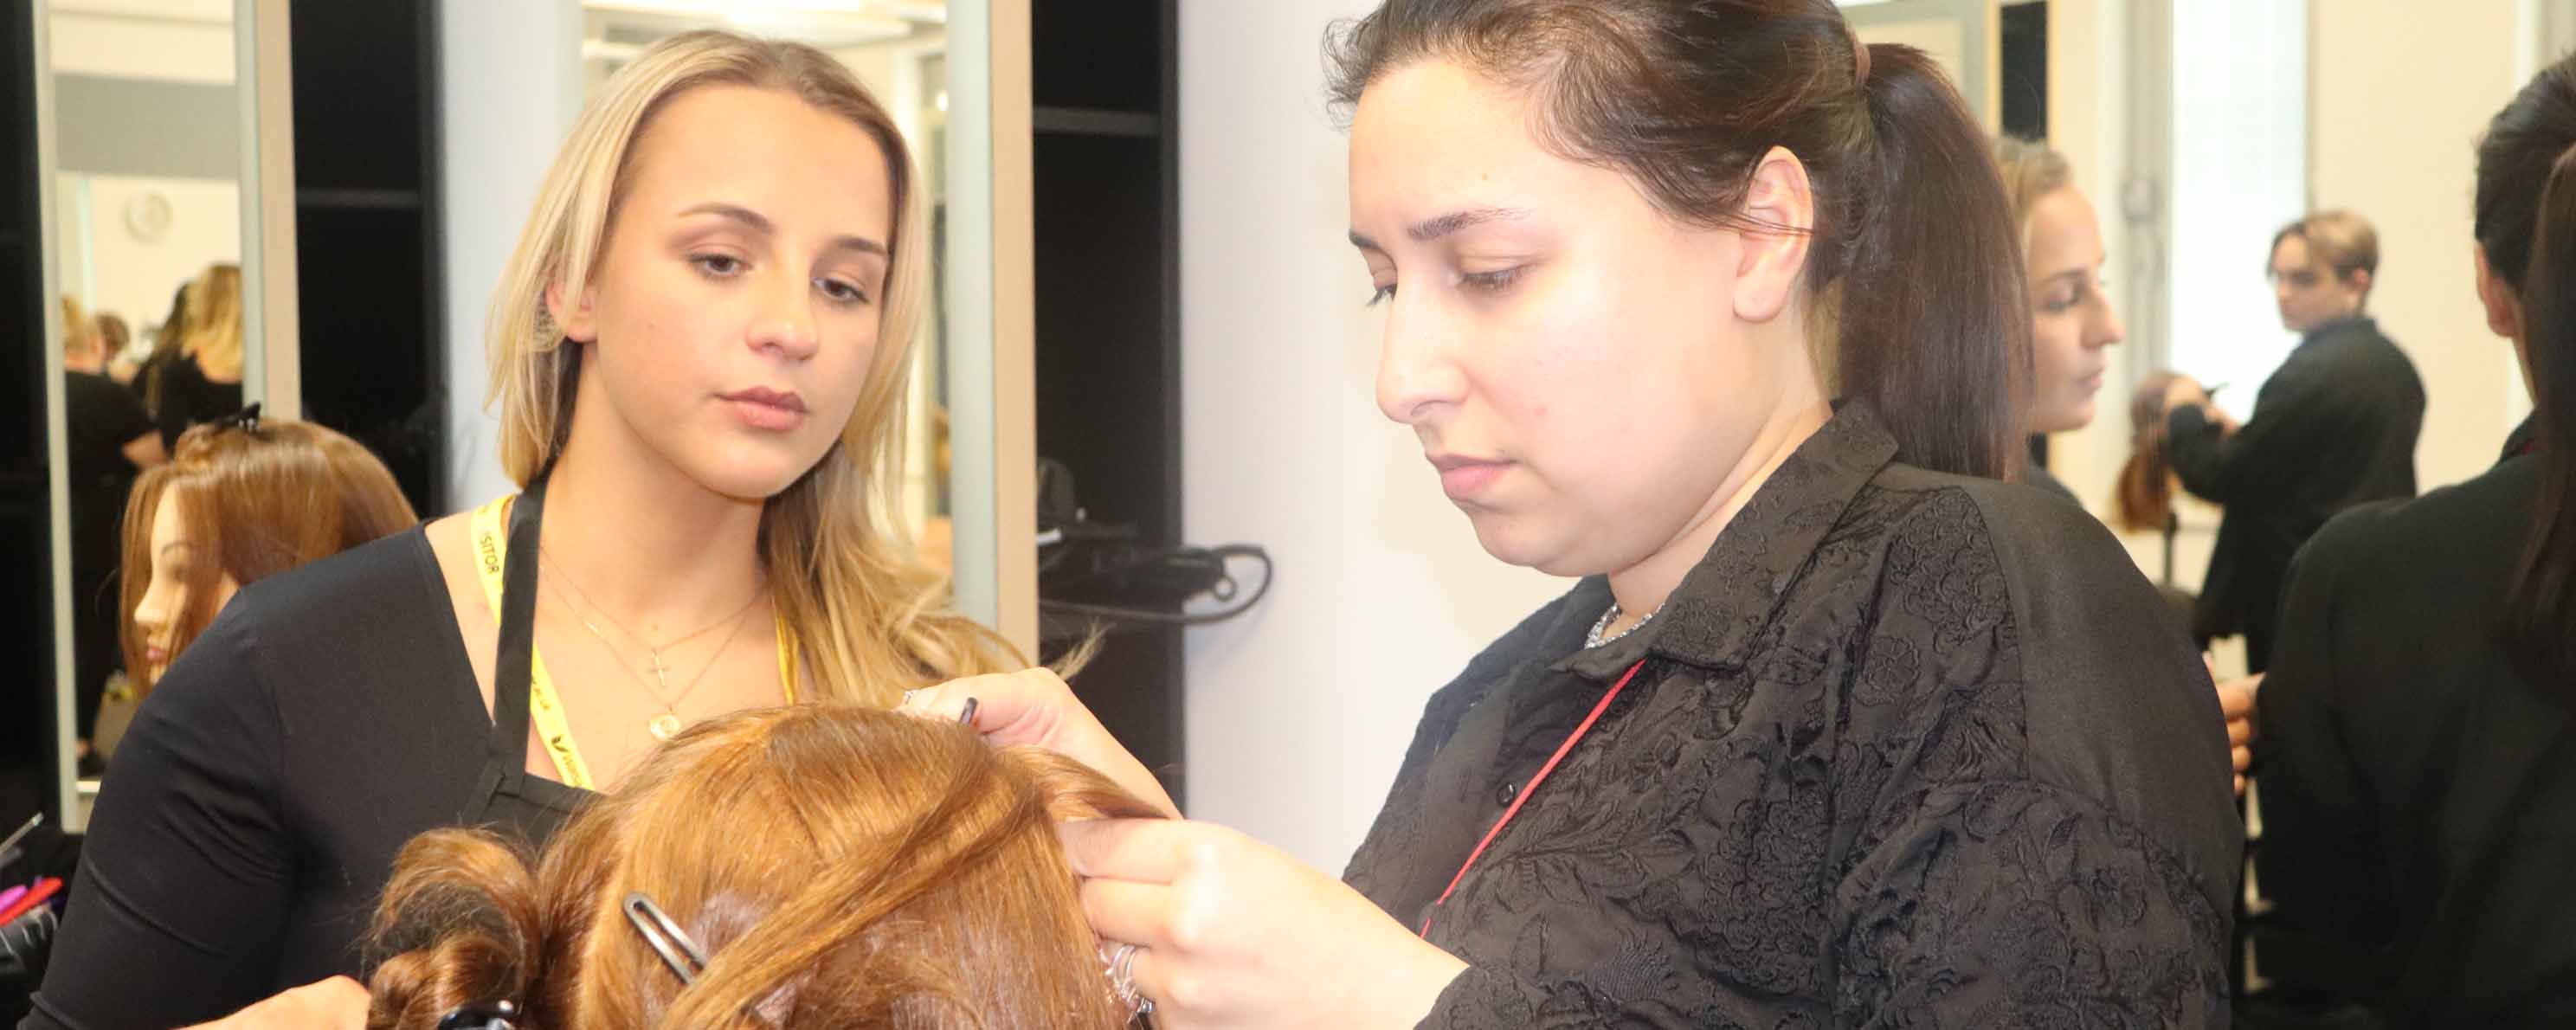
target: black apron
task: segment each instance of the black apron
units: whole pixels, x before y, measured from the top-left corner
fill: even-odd
[[[494,681],[493,731],[474,794],[461,820],[464,824],[517,831],[531,847],[542,847],[577,807],[594,793],[527,773],[535,607],[538,593],[539,537],[548,470],[537,475],[513,505],[507,532],[507,555],[519,557],[505,564]]]

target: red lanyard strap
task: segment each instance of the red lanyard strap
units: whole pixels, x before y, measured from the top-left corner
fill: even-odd
[[[1524,787],[1518,792],[1511,803],[1478,843],[1433,906],[1435,910],[1446,901],[1478,859],[1571,750],[1589,731],[1615,699],[1643,667],[1644,661],[1640,659],[1603,696]],[[1430,917],[1427,913],[1419,933],[1426,938],[1430,927]]]

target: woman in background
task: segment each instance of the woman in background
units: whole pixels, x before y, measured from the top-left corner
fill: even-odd
[[[144,397],[159,426],[165,445],[174,448],[179,436],[190,426],[211,421],[242,407],[244,363],[240,268],[235,264],[212,264],[186,291],[186,302],[174,353],[152,365],[145,380]]]
[[[2102,283],[2107,256],[2096,212],[2085,194],[2075,185],[2065,157],[2040,143],[2005,137],[1996,141],[1996,155],[2019,235],[2032,313],[2034,371],[2029,432],[2041,436],[2081,429],[2094,421],[2097,397],[2109,371],[2108,349],[2124,340],[2125,332]],[[2024,469],[2027,481],[2082,507],[2082,501],[2044,466],[2034,463]]]

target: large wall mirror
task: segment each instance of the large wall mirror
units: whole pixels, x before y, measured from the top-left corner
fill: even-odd
[[[55,719],[50,727],[60,810],[76,830],[136,701],[119,643],[121,532],[127,491],[142,470],[165,459],[179,431],[263,400],[291,415],[294,405],[292,187],[277,173],[287,167],[278,23],[285,4],[268,0],[35,0],[22,16],[32,18],[48,327],[46,432],[51,466]]]

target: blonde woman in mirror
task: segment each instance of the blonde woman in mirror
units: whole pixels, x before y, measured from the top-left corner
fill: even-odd
[[[404,840],[437,826],[477,825],[540,845],[585,797],[613,789],[644,754],[691,723],[749,708],[815,701],[892,706],[908,688],[1026,665],[1004,642],[948,607],[945,580],[918,566],[896,518],[902,386],[930,280],[924,192],[894,120],[841,64],[809,46],[702,31],[662,41],[603,85],[559,151],[495,298],[488,334],[504,464],[523,491],[247,589],[161,681],[120,754],[84,851],[83,878],[116,890],[78,890],[37,1005],[34,1027],[173,1026],[217,1018],[268,997],[235,1025],[300,1026],[289,1014],[313,1006],[344,1020],[365,1007],[353,945]],[[133,990],[134,969],[152,970],[154,990]]]
[[[187,289],[175,349],[156,355],[140,376],[145,403],[157,418],[165,448],[175,448],[179,435],[191,426],[210,422],[243,407],[243,319],[240,266],[220,262],[210,266]]]

